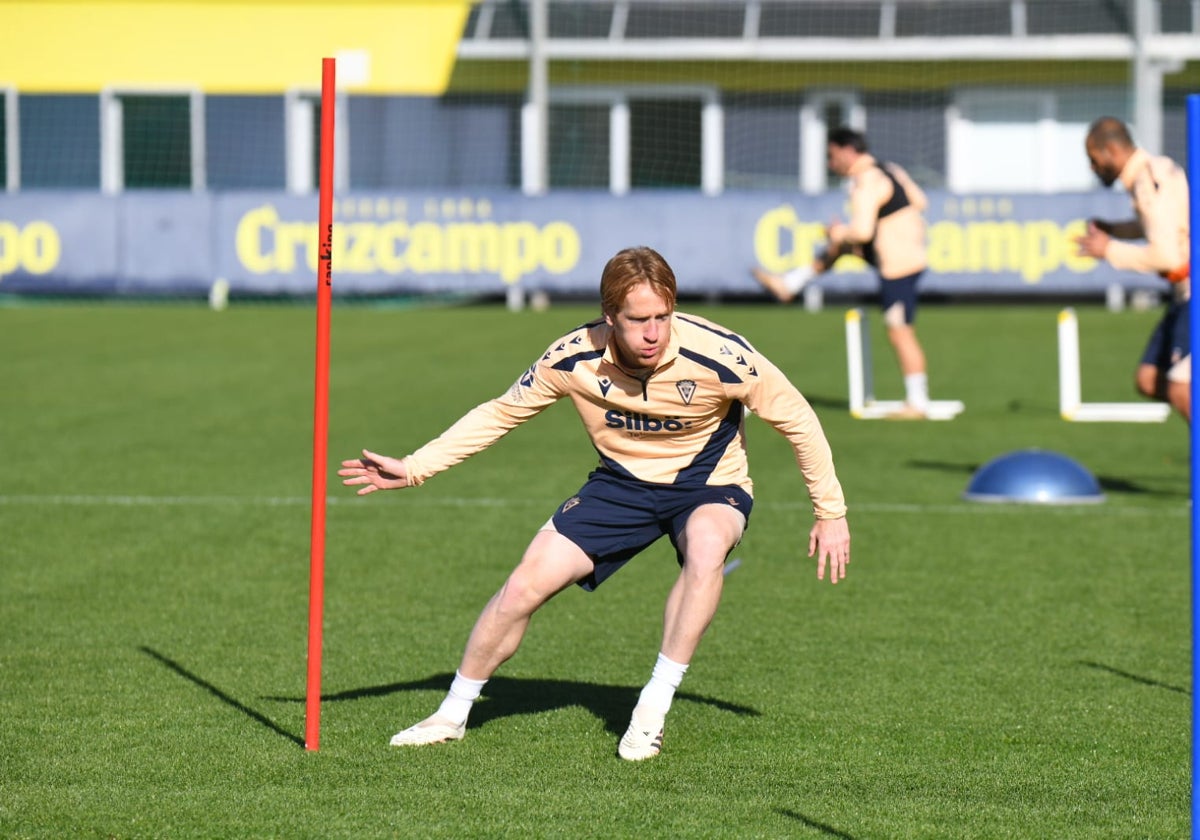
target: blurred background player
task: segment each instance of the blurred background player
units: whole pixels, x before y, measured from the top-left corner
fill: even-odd
[[[929,397],[925,355],[915,331],[919,279],[927,266],[923,211],[928,203],[925,194],[899,165],[879,161],[869,153],[864,134],[842,126],[827,134],[827,159],[830,170],[849,181],[850,219],[845,223],[834,221],[827,230],[827,245],[817,253],[811,265],[800,267],[780,276],[756,267],[753,271],[755,278],[781,302],[789,302],[815,277],[831,269],[840,256],[855,254],[873,266],[879,275],[881,302],[888,338],[896,356],[905,385],[905,405],[889,417],[896,419],[923,419],[928,411]]]
[[[1076,239],[1080,254],[1104,260],[1117,269],[1157,274],[1171,284],[1172,291],[1163,315],[1148,342],[1134,377],[1137,390],[1145,396],[1170,403],[1190,424],[1190,338],[1189,319],[1190,275],[1190,233],[1188,187],[1185,171],[1167,156],[1152,156],[1136,146],[1126,125],[1114,117],[1101,117],[1091,124],[1085,142],[1085,150],[1095,174],[1106,187],[1119,181],[1131,197],[1135,218],[1124,221],[1089,220],[1087,233]],[[1121,240],[1146,240],[1143,245]]]
[[[471,706],[494,671],[517,651],[534,611],[572,583],[590,591],[665,534],[674,545],[681,572],[666,600],[661,649],[617,750],[623,760],[643,760],[659,755],[667,711],[701,638],[715,614],[722,592],[724,560],[741,538],[754,502],[745,446],[744,419],[746,408],[787,437],[808,488],[816,520],[809,534],[809,555],[817,555],[818,577],[835,583],[845,575],[850,540],[844,499],[827,440],[810,405],[780,371],[738,335],[714,323],[675,311],[676,279],[663,257],[648,247],[620,251],[605,265],[600,286],[603,316],[557,339],[505,394],[475,408],[435,440],[400,460],[364,450],[362,458],[343,461],[339,475],[362,494],[417,485],[493,443],[564,396],[572,401],[601,460],[578,493],[564,502],[533,538],[519,564],[480,613],[445,701],[435,714],[394,736],[392,746],[417,746],[463,739]]]

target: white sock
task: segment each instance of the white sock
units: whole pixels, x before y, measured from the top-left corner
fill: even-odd
[[[640,694],[638,707],[663,716],[669,711],[675,692],[688,669],[688,665],[675,662],[660,652],[650,679]]]
[[[812,280],[815,276],[815,271],[811,265],[805,265],[793,269],[787,272],[783,278],[784,284],[789,293],[793,295],[798,294],[808,282]]]
[[[918,409],[926,410],[929,404],[928,385],[926,373],[907,374],[904,379],[906,394],[906,402]]]
[[[457,672],[448,693],[438,710],[437,714],[447,718],[457,724],[465,724],[474,702],[479,696],[487,680],[475,680],[464,677],[461,673]]]

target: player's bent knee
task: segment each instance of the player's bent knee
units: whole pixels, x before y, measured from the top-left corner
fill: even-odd
[[[1141,365],[1137,370],[1135,377],[1135,387],[1138,393],[1144,396],[1152,398],[1161,398],[1162,393],[1161,384],[1161,375],[1156,367],[1152,365]]]
[[[911,327],[908,321],[906,309],[902,302],[896,302],[883,311],[883,319],[885,326],[890,330],[899,330]]]
[[[745,526],[745,517],[738,511],[725,505],[709,504],[697,508],[690,517],[682,537],[680,548],[687,564],[691,562],[698,572],[702,567],[720,570],[727,555],[740,540]]]
[[[1191,390],[1190,382],[1183,382],[1169,381],[1167,391],[1168,400],[1172,406],[1186,416],[1190,416]]]

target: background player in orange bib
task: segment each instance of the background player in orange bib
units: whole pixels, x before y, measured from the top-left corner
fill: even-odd
[[[1171,284],[1171,295],[1161,319],[1152,333],[1136,371],[1135,386],[1146,397],[1168,402],[1190,423],[1190,381],[1191,377],[1189,311],[1190,285],[1190,231],[1188,185],[1185,171],[1167,156],[1152,156],[1136,146],[1125,123],[1113,117],[1100,117],[1090,126],[1084,146],[1094,172],[1105,186],[1111,186],[1119,180],[1132,199],[1135,218],[1123,221],[1089,220],[1087,233],[1076,240],[1080,254],[1104,260],[1119,269],[1157,274]],[[1145,240],[1144,244],[1121,240]]]

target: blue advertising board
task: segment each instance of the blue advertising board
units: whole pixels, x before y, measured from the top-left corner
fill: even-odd
[[[810,261],[829,220],[845,216],[845,197],[837,193],[811,197],[785,193],[727,193],[716,198],[676,193],[649,193],[618,197],[598,192],[559,192],[536,198],[509,193],[354,193],[334,199],[334,295],[377,296],[430,293],[499,294],[515,283],[525,289],[574,294],[593,294],[606,259],[629,245],[648,245],[660,251],[675,268],[682,295],[729,296],[760,293],[748,270],[756,264],[778,273]],[[274,192],[187,193],[146,191],[105,196],[90,192],[23,192],[0,197],[0,294],[202,295],[216,279],[225,279],[234,295],[301,296],[315,292],[317,199]],[[1100,294],[1114,282],[1130,288],[1158,288],[1156,278],[1120,273],[1076,253],[1072,239],[1084,231],[1088,217],[1127,218],[1131,213],[1127,196],[1105,191],[1059,195],[962,196],[933,191],[927,213],[929,268],[922,286],[927,293],[1031,296]],[[831,293],[864,293],[875,289],[875,276],[863,262],[845,258],[820,284]]]

